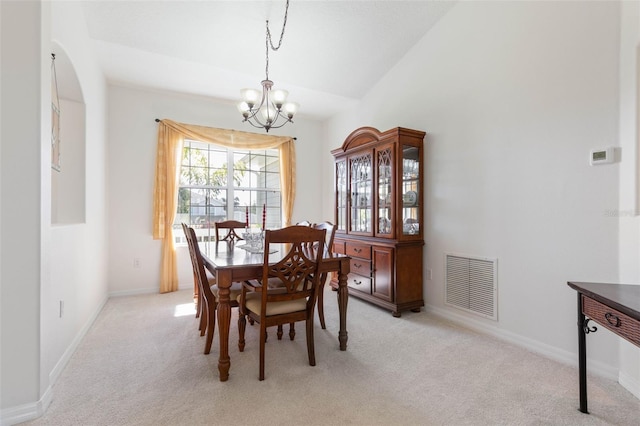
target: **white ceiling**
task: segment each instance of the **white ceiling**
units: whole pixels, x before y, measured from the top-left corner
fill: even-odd
[[[95,50],[108,80],[129,85],[157,88],[212,97],[235,104],[239,98],[239,90],[246,87],[260,88],[260,81],[265,78],[265,39],[267,18],[276,46],[282,29],[286,1],[251,1],[175,0],[171,1],[83,0],[89,34],[95,41]],[[270,51],[269,76],[275,87],[290,90],[289,99],[301,103],[299,115],[313,118],[326,118],[363,96],[454,5],[453,1],[416,0],[412,1],[349,1],[291,0],[285,34],[280,51]]]

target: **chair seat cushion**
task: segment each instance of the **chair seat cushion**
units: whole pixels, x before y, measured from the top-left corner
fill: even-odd
[[[274,302],[268,302],[266,316],[270,316],[284,314],[294,312],[303,311],[306,309],[307,299],[302,298],[290,301]],[[246,308],[259,315],[261,314],[261,292],[255,292],[253,293],[247,293],[245,304]],[[239,303],[239,296],[238,301]]]
[[[238,282],[233,282],[230,288],[230,300],[237,300],[242,291],[242,284]],[[211,290],[216,299],[220,298],[219,297],[219,289],[217,285],[218,284],[215,284],[211,286]]]
[[[268,288],[275,288],[284,287],[284,283],[278,278],[276,277],[270,277],[268,278],[268,282],[267,284]]]
[[[272,291],[274,291],[278,289],[284,289],[285,285],[281,279],[276,277],[269,277],[268,280],[268,288]],[[305,283],[300,283],[298,286],[298,291],[302,291],[304,284]]]

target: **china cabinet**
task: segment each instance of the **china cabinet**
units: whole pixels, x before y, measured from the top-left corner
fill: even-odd
[[[337,227],[333,250],[338,253],[345,253],[351,257],[351,271],[348,278],[349,294],[390,310],[394,316],[400,316],[403,310],[419,311],[424,304],[423,295],[423,216],[424,212],[423,185],[423,146],[424,132],[403,128],[396,128],[383,132],[371,127],[362,127],[352,132],[340,148],[330,151],[334,157],[335,205],[335,223]],[[335,276],[330,283],[333,288],[338,288]]]

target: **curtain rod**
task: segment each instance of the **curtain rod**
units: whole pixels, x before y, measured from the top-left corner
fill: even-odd
[[[156,117],[155,122],[160,122],[161,120],[157,118]],[[297,138],[295,137],[291,138],[294,140],[297,140]]]

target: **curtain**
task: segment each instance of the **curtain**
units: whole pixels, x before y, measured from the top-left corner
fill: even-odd
[[[180,123],[164,119],[159,122],[157,148],[153,214],[153,238],[162,240],[160,292],[164,293],[178,290],[177,263],[175,251],[175,240],[173,234],[173,223],[175,219],[179,184],[181,152],[185,138],[211,143],[229,148],[246,149],[279,149],[283,220],[284,226],[290,226],[295,194],[295,149],[292,137],[266,135]]]

